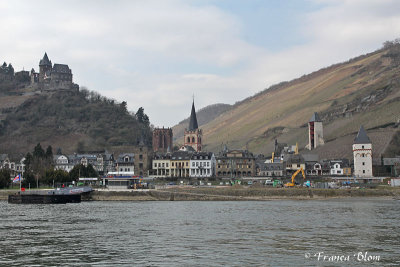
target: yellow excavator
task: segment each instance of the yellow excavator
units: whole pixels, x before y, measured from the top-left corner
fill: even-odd
[[[295,173],[294,172],[291,178],[291,182],[286,183],[284,186],[287,187],[294,187],[295,185],[294,181],[295,179],[295,178],[299,172],[301,172],[304,180],[306,179],[305,174],[303,168],[298,169]]]

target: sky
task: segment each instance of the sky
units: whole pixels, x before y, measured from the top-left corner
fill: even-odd
[[[38,70],[39,61],[46,51],[52,63],[68,64],[72,70],[74,82],[120,102],[127,101],[129,110],[134,112],[142,106],[155,127],[171,127],[190,115],[193,96],[197,110],[211,104],[220,103],[232,104],[280,82],[290,80],[317,70],[381,48],[384,41],[393,40],[400,37],[400,0],[290,0],[286,1],[272,0],[166,0],[154,1],[150,0],[76,1],[72,0],[60,1],[12,1],[0,0],[0,60],[12,64],[15,70]]]

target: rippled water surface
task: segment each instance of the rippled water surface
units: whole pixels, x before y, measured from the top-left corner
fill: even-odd
[[[227,202],[85,202],[78,204],[56,205],[13,205],[6,202],[0,202],[0,245],[1,249],[0,266],[367,266],[400,266],[400,201],[392,200],[351,199],[351,200],[306,201]],[[329,257],[337,255],[348,257],[345,261],[329,261]],[[357,257],[360,251],[365,259]],[[370,257],[379,255],[379,259]]]

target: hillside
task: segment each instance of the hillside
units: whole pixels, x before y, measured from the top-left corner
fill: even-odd
[[[77,92],[69,91],[57,91],[50,93],[32,93],[20,92],[20,95],[10,96],[1,95],[0,102],[13,97],[14,101],[12,105],[1,108],[2,118],[0,125],[0,151],[16,156],[24,155],[27,151],[31,151],[38,142],[45,146],[50,145],[55,149],[60,147],[64,153],[71,153],[86,150],[98,150],[107,149],[114,150],[113,148],[125,146],[135,146],[141,141],[151,145],[151,132],[147,115],[140,111],[136,114],[131,114],[127,111],[125,102],[120,103],[84,89]]]
[[[232,106],[228,104],[224,104],[220,103],[219,104],[215,104],[207,106],[197,111],[196,112],[199,127],[201,127],[209,122],[213,120],[217,117],[231,108]],[[189,117],[186,118],[186,119],[182,121],[178,124],[173,127],[173,135],[174,141],[178,142],[178,143],[182,140],[184,133],[185,128],[187,128],[189,123]]]
[[[273,141],[276,137],[279,142],[294,144],[298,142],[300,148],[304,149],[308,141],[307,123],[314,112],[318,112],[324,124],[324,137],[326,145],[315,151],[322,157],[327,156],[332,157],[347,156],[351,155],[351,148],[352,140],[362,124],[372,136],[382,132],[372,139],[381,141],[375,143],[374,150],[380,155],[387,147],[393,136],[398,130],[398,124],[400,117],[400,44],[396,43],[386,42],[384,47],[372,53],[355,58],[343,63],[331,66],[294,80],[273,86],[255,95],[237,103],[228,111],[202,126],[205,149],[212,151],[219,151],[222,143],[227,144],[231,148],[247,148],[256,153],[269,154],[273,148]]]

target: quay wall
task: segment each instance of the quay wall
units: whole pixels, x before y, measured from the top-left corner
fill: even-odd
[[[312,199],[349,198],[367,197],[372,198],[376,197],[383,198],[400,199],[400,188],[357,189],[330,189],[286,188],[237,188],[233,187],[199,188],[182,188],[179,187],[175,188],[142,191],[138,190],[114,191],[103,190],[101,191],[94,191],[89,194],[82,195],[82,201],[239,201],[250,201],[265,200],[288,199],[301,200]],[[14,194],[17,190],[0,190],[0,200],[7,201],[9,194]]]
[[[290,188],[259,188],[255,189],[249,188],[229,188],[174,188],[159,190],[137,191],[93,191],[86,199],[82,197],[82,200],[107,201],[239,201],[247,201],[285,199],[317,199],[340,198],[365,197],[375,197],[400,199],[400,190],[394,189],[326,189]]]

